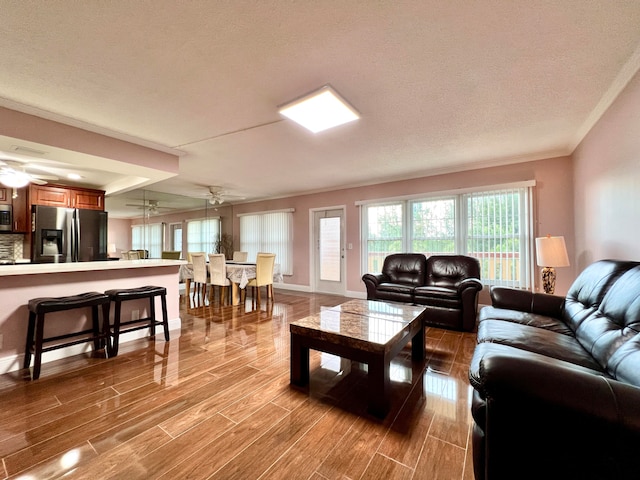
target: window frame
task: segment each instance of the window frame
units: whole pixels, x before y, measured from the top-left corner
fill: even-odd
[[[469,255],[480,259],[483,268],[482,259],[472,253],[468,253],[469,242],[467,200],[471,196],[519,189],[521,201],[519,210],[520,220],[520,230],[519,241],[523,259],[520,263],[519,276],[519,281],[510,281],[481,278],[483,285],[498,285],[513,286],[517,288],[530,289],[534,284],[534,275],[535,271],[533,242],[534,206],[533,197],[535,184],[535,180],[528,181],[438,192],[433,192],[383,199],[375,199],[364,201],[357,201],[355,205],[360,206],[361,244],[361,274],[374,271],[369,266],[369,208],[374,207],[394,205],[403,205],[403,214],[401,230],[403,234],[400,251],[391,253],[413,252],[415,226],[413,220],[413,206],[417,203],[442,199],[454,198],[455,231],[454,252],[447,252],[442,254],[450,254]]]

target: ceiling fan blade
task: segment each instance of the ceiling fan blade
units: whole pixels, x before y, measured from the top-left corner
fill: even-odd
[[[35,184],[38,185],[44,185],[48,183],[47,181],[41,179],[41,178],[30,176],[30,182]]]

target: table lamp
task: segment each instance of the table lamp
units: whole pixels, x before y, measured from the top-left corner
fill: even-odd
[[[117,252],[116,244],[114,243],[108,243],[107,248],[107,252],[109,257],[113,257]]]
[[[564,237],[547,235],[546,237],[536,238],[536,243],[537,265],[543,267],[542,272],[542,278],[544,293],[553,294],[555,290],[556,273],[554,267],[565,267],[570,265],[567,253]]]

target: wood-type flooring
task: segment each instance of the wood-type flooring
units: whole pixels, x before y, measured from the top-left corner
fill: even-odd
[[[164,342],[163,335],[122,343],[117,358],[90,353],[43,364],[39,381],[25,380],[26,370],[0,375],[0,478],[18,478],[26,480],[62,478],[69,479],[379,479],[472,480],[470,397],[467,369],[475,344],[475,334],[428,328],[426,332],[426,361],[412,364],[408,347],[391,364],[391,410],[383,420],[367,415],[366,366],[311,350],[310,387],[300,390],[289,386],[289,323],[349,299],[344,297],[276,290],[274,302],[263,303],[258,311],[248,298],[243,306],[220,306],[218,302],[197,306],[181,298],[182,331],[171,331],[171,342]]]

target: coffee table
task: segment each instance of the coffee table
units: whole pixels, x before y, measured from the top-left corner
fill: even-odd
[[[411,340],[413,361],[421,361],[425,358],[424,324],[425,307],[405,304],[366,300],[351,300],[345,303],[322,310],[320,313],[306,317],[290,324],[291,343],[290,366],[290,383],[299,386],[309,385],[309,348],[363,363],[368,365],[369,412],[383,418],[389,410],[390,388],[389,370],[391,361]]]

